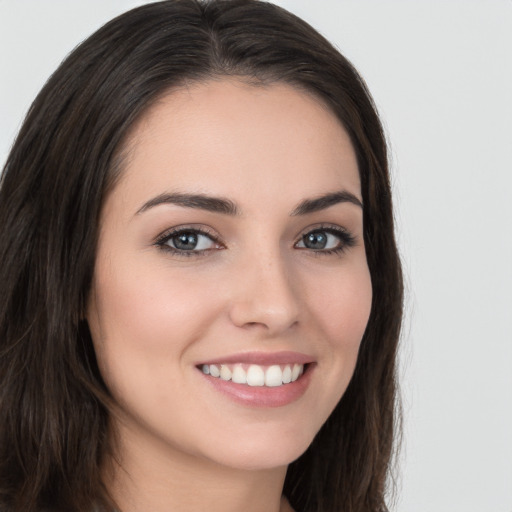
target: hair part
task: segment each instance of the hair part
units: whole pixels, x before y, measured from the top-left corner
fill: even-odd
[[[289,466],[283,491],[296,511],[382,512],[387,510],[384,497],[397,424],[396,354],[402,313],[402,275],[396,247],[385,138],[372,98],[357,71],[337,50],[305,22],[277,6],[256,0],[173,0],[144,5],[113,19],[75,49],[52,75],[32,105],[9,156],[0,180],[0,262],[0,286],[3,296],[0,307],[0,509],[33,512],[43,509],[78,511],[114,508],[101,479],[101,467],[112,450],[108,424],[115,407],[98,369],[84,313],[93,275],[101,209],[105,197],[123,171],[124,144],[135,122],[164,94],[187,83],[237,76],[253,85],[283,82],[315,95],[336,115],[349,134],[358,159],[363,201],[364,237],[373,290],[372,308],[353,378],[343,397],[306,452]]]

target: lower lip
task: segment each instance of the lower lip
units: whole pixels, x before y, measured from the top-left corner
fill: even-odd
[[[219,377],[212,377],[201,372],[202,377],[216,390],[220,392],[237,402],[243,405],[257,407],[281,407],[292,403],[299,399],[306,391],[310,383],[312,374],[314,369],[315,364],[308,364],[304,372],[296,381],[276,387],[256,386],[251,386],[223,380]]]

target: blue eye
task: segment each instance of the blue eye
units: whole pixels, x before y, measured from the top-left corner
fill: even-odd
[[[322,252],[323,254],[340,253],[355,245],[355,238],[347,231],[340,227],[329,227],[327,228],[318,228],[308,232],[302,236],[300,240],[297,242],[296,247],[302,249],[308,249],[317,252]]]
[[[214,244],[213,240],[207,236],[196,232],[187,231],[183,231],[171,237],[167,242],[168,245],[173,246],[173,248],[181,250],[203,250],[211,248]]]
[[[176,229],[165,233],[156,241],[156,245],[163,249],[173,253],[186,256],[197,255],[205,252],[211,249],[220,248],[220,246],[215,238],[202,230],[196,229],[184,228],[182,229]]]
[[[212,250],[226,248],[215,235],[210,233],[204,228],[199,229],[186,227],[180,227],[165,232],[156,240],[155,245],[161,249],[178,256],[198,256],[205,255]],[[341,226],[330,226],[316,228],[304,233],[294,247],[303,250],[308,250],[319,255],[340,254],[356,244],[356,238]]]

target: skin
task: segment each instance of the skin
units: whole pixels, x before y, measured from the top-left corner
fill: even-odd
[[[363,239],[362,207],[350,202],[341,202],[307,215],[290,215],[301,201],[343,190],[361,199],[359,175],[354,151],[347,134],[333,114],[313,97],[282,83],[257,87],[232,79],[210,81],[170,92],[148,111],[135,127],[125,147],[126,163],[121,179],[106,200],[102,213],[99,245],[87,316],[101,373],[118,405],[118,414],[111,420],[118,439],[116,459],[104,469],[107,484],[123,512],[154,511],[290,511],[281,494],[287,465],[303,453],[344,392],[353,373],[359,346],[369,316],[372,292]],[[239,404],[210,386],[196,366],[199,362],[243,352],[275,352],[284,350],[305,353],[315,361],[309,386],[299,399],[282,407],[256,407]],[[198,193],[225,198],[236,204],[239,213],[235,216],[172,204],[160,204],[140,211],[144,204],[163,193]],[[187,256],[170,252],[155,243],[161,234],[176,227],[207,229],[216,241],[201,237],[205,251]],[[303,246],[303,235],[325,225],[342,227],[354,237],[354,245],[335,255],[309,249]],[[343,246],[338,236],[330,236],[330,245]]]

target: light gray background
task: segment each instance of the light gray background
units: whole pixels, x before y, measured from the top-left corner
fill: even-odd
[[[512,0],[405,1],[392,0],[282,0],[278,3],[304,18],[336,44],[365,77],[383,117],[390,140],[399,237],[407,279],[407,312],[402,344],[402,368],[405,415],[405,443],[401,461],[401,493],[393,510],[400,512],[512,512],[512,52]],[[63,57],[80,41],[114,15],[145,2],[126,0],[0,0],[0,159],[3,163],[23,116],[33,98]]]

